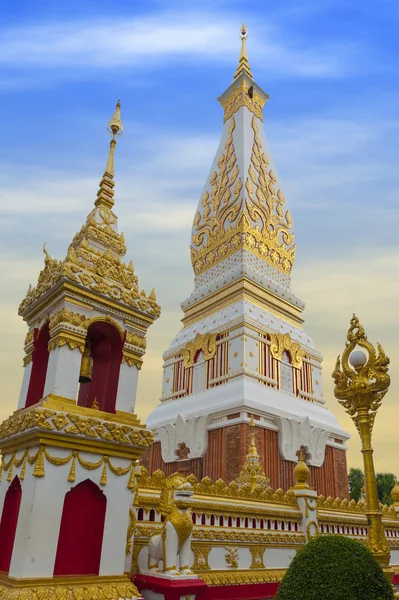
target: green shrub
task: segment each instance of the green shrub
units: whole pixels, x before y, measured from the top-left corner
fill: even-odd
[[[324,535],[316,537],[301,549],[294,558],[280,585],[276,600],[394,600],[393,590],[377,561],[366,546],[359,542],[339,535]]]

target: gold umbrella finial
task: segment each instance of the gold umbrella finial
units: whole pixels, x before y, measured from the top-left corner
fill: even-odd
[[[115,110],[107,126],[107,131],[109,132],[113,139],[122,135],[124,130],[122,121],[121,120],[120,107],[121,109],[120,99],[118,99]]]

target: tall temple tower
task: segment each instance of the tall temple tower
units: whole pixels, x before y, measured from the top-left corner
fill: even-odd
[[[119,101],[108,128],[112,136],[107,164],[92,211],[70,245],[65,260],[52,259],[45,249],[44,267],[34,288],[30,287],[18,310],[29,328],[25,343],[24,376],[17,410],[0,427],[0,446],[2,457],[0,468],[0,597],[91,600],[95,598],[110,600],[135,598],[138,593],[125,574],[125,547],[137,459],[151,446],[153,435],[138,420],[134,413],[138,376],[146,346],[146,330],[160,314],[154,291],[147,295],[139,289],[132,262],[125,264],[123,260],[126,250],[123,234],[118,233],[114,204],[114,154],[117,136],[122,132]]]
[[[176,471],[230,481],[239,475],[248,447],[250,417],[254,415],[257,442],[264,470],[273,488],[292,486],[292,463],[296,461],[300,447],[305,450],[311,473],[310,482],[322,495],[348,497],[348,487],[345,442],[349,437],[325,406],[322,393],[322,357],[303,328],[304,303],[291,291],[290,279],[295,257],[293,224],[267,144],[263,128],[263,108],[269,97],[255,82],[249,65],[246,48],[247,32],[244,25],[241,32],[242,46],[238,66],[231,84],[219,99],[224,111],[224,123],[222,137],[196,212],[192,229],[191,256],[195,279],[194,292],[181,304],[184,312],[182,329],[164,355],[163,391],[160,403],[149,416],[147,424],[155,433],[155,443],[147,458],[150,471],[161,468],[167,474]]]

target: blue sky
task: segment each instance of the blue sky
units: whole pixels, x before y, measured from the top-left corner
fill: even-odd
[[[307,304],[305,325],[325,357],[325,394],[344,427],[354,431],[333,398],[330,375],[335,357],[342,349],[351,313],[356,310],[374,342],[378,338],[392,358],[392,389],[375,433],[382,463],[394,447],[393,417],[397,412],[395,369],[399,365],[397,300],[399,292],[398,195],[399,70],[398,49],[399,4],[393,0],[367,1],[282,0],[278,3],[255,1],[61,1],[3,2],[0,17],[0,101],[3,142],[0,148],[0,269],[3,307],[0,323],[5,334],[0,348],[5,388],[4,416],[13,409],[20,386],[22,347],[25,329],[15,311],[29,284],[35,282],[43,261],[42,246],[46,240],[49,252],[60,259],[91,207],[106,160],[108,141],[105,127],[120,96],[125,133],[118,144],[116,160],[116,213],[142,286],[149,290],[155,286],[164,314],[150,332],[148,350],[140,383],[138,409],[143,418],[161,394],[161,356],[180,326],[180,302],[190,294],[192,285],[189,245],[192,218],[220,137],[223,111],[215,99],[229,86],[238,60],[240,26],[244,19],[249,31],[247,47],[252,71],[258,84],[272,97],[265,107],[265,130],[294,220],[298,248],[292,288]],[[350,456],[353,463],[359,462],[357,444],[351,441]]]

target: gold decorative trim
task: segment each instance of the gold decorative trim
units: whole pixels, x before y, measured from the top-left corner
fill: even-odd
[[[26,367],[31,361],[32,363],[32,354],[33,354],[32,352],[30,353],[24,357],[23,362],[23,366]]]
[[[78,349],[82,353],[84,352],[85,344],[85,336],[80,335],[76,332],[63,331],[63,332],[50,339],[48,346],[49,351],[55,350],[56,348],[61,347],[67,345],[71,350]]]
[[[130,582],[126,575],[117,577],[105,576],[60,577],[44,579],[35,578],[29,579],[18,579],[6,576],[0,576],[0,600],[10,600],[94,600],[94,598],[101,598],[101,600],[113,600],[117,598],[142,598],[135,585]]]
[[[276,333],[278,334],[269,333],[271,343],[270,346],[270,350],[272,355],[276,360],[281,361],[284,350],[289,353],[291,357],[293,367],[297,369],[301,369],[304,355],[305,355],[305,351],[301,347],[299,343],[292,340],[289,333],[283,334]]]
[[[83,468],[90,471],[98,469],[102,467],[102,473],[100,481],[100,485],[105,486],[107,483],[107,470],[109,469],[114,475],[123,476],[130,473],[129,480],[127,486],[130,490],[134,489],[135,471],[136,460],[134,460],[126,467],[122,467],[113,465],[109,457],[105,455],[95,462],[87,461],[82,458],[78,451],[74,450],[66,457],[58,457],[50,454],[45,445],[41,445],[36,453],[32,454],[27,449],[18,460],[15,452],[6,463],[6,456],[2,456],[2,461],[0,467],[0,482],[3,472],[7,472],[7,482],[12,481],[14,469],[22,467],[19,477],[20,480],[24,480],[27,462],[31,465],[35,465],[32,475],[37,478],[41,478],[45,476],[45,463],[44,458],[49,463],[55,466],[64,466],[71,462],[71,466],[69,472],[67,480],[72,483],[75,481],[75,477],[76,461]]]
[[[0,441],[7,440],[11,437],[33,429],[43,430],[47,432],[55,432],[72,436],[83,436],[95,440],[102,440],[119,444],[133,445],[145,448],[151,447],[153,440],[153,433],[147,429],[134,427],[127,425],[94,418],[100,411],[93,410],[93,417],[87,417],[76,414],[52,411],[46,408],[33,408],[18,412],[0,424]]]
[[[230,542],[237,544],[259,543],[276,546],[302,546],[305,542],[305,536],[300,533],[256,533],[253,531],[248,531],[238,528],[235,530],[219,528],[209,528],[207,529],[198,527],[193,530],[193,540],[219,542],[223,543]],[[242,516],[252,516],[259,513],[253,511],[252,507],[248,507],[247,511],[243,512]],[[270,512],[266,516],[273,519],[274,515]],[[266,513],[264,508],[263,516],[265,517]]]
[[[240,570],[234,571],[222,570],[205,572],[205,573],[200,572],[199,575],[207,585],[211,586],[234,585],[260,583],[277,583],[281,582],[287,569],[274,569],[272,570],[266,569],[264,570]]]
[[[70,311],[66,307],[54,313],[50,318],[49,325],[50,332],[61,323],[67,323],[76,327],[80,327],[87,330],[90,322],[90,317],[87,317],[84,315]]]
[[[126,556],[129,556],[132,549],[133,539],[134,532],[136,524],[136,517],[134,509],[130,508],[129,511],[129,524],[127,533],[126,542],[125,552]]]
[[[209,360],[215,355],[217,346],[216,343],[216,334],[212,334],[208,333],[204,334],[197,333],[195,339],[187,344],[185,348],[182,349],[184,367],[189,368],[193,366],[198,352],[203,351],[205,360]]]
[[[232,499],[247,500],[263,503],[277,504],[283,511],[287,506],[287,510],[283,514],[297,519],[301,516],[295,494],[289,489],[286,493],[280,488],[275,491],[270,487],[256,486],[253,490],[249,484],[241,486],[235,481],[226,484],[221,478],[214,483],[209,477],[205,477],[199,482],[192,473],[186,480],[192,485],[195,493],[193,507],[198,509],[204,512],[214,510],[237,512],[245,510],[245,507],[231,501]],[[140,478],[138,483],[140,490],[161,490],[165,484],[166,477],[164,473],[160,470],[155,471],[150,477],[146,468],[142,467]],[[214,498],[230,500],[228,503],[216,505],[214,503]],[[297,508],[297,513],[288,509]],[[206,504],[201,504],[201,501],[206,501]]]
[[[146,349],[146,338],[143,336],[130,332],[126,332],[126,343],[140,348],[144,350]]]
[[[220,102],[224,110],[224,123],[230,118],[243,106],[247,107],[256,117],[263,121],[263,106],[270,97],[269,95],[265,95],[265,99],[255,92],[250,97],[249,92],[250,86],[244,77],[238,86],[228,95],[226,99]]]

